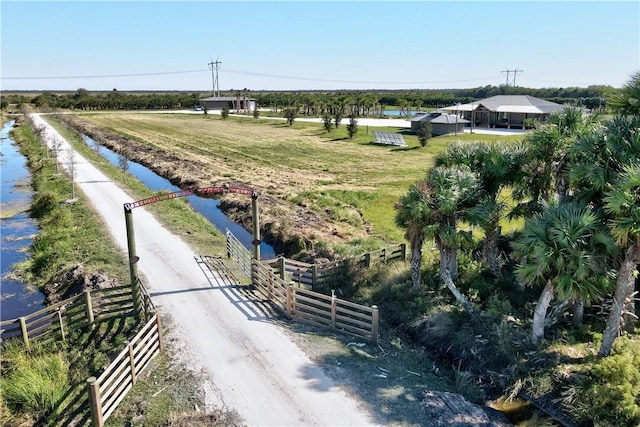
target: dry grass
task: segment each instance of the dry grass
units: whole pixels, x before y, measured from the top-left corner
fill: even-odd
[[[402,232],[393,223],[393,205],[411,183],[423,177],[435,154],[445,149],[450,142],[467,136],[433,138],[427,148],[420,148],[416,136],[404,135],[410,146],[404,149],[368,144],[373,138],[362,129],[356,139],[343,138],[340,130],[327,134],[320,123],[297,123],[292,128],[280,122],[248,119],[222,120],[218,117],[170,114],[114,113],[82,115],[83,119],[127,138],[136,158],[159,173],[188,185],[207,186],[222,182],[243,183],[261,191],[262,225],[273,224],[275,233],[298,234],[309,242],[350,242],[366,240],[388,243],[402,240]],[[403,128],[385,130],[403,132]]]

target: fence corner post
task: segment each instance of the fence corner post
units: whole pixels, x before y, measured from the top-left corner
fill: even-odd
[[[25,345],[29,348],[29,339],[28,334],[25,317],[20,317],[19,319],[21,331],[22,338]]]
[[[286,306],[287,316],[290,318],[294,317],[293,316],[293,286],[289,284],[286,288]]]
[[[401,246],[401,259],[402,261],[406,261],[406,243],[401,243],[400,248]]]
[[[92,423],[94,427],[102,427],[104,424],[103,414],[101,400],[99,385],[97,381],[96,377],[91,377],[86,380],[89,388],[91,416]]]
[[[88,323],[89,321],[89,326],[93,329],[95,325],[94,322],[94,315],[92,305],[92,301],[91,294],[89,289],[88,289],[86,290],[85,291],[85,296],[86,312]]]
[[[379,313],[378,306],[373,304],[372,309],[372,344],[377,345],[378,340],[379,328]]]
[[[365,254],[365,266],[366,268],[370,268],[371,266],[371,252],[369,252]]]
[[[286,280],[286,261],[284,257],[280,257],[279,261],[280,261],[279,267],[280,271],[280,277],[284,280]]]

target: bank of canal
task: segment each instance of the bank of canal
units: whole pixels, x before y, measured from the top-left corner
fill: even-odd
[[[81,135],[84,143],[98,153],[113,165],[120,167],[125,166],[126,171],[144,184],[148,188],[154,191],[176,192],[182,190],[174,185],[168,180],[160,176],[150,169],[136,162],[129,160],[106,147],[97,143],[94,139],[85,135]],[[240,225],[230,220],[219,208],[220,199],[205,198],[194,194],[186,197],[189,203],[194,210],[203,216],[224,234],[227,228],[246,247],[250,249],[253,238],[252,234],[246,230]],[[276,257],[276,253],[273,247],[263,242],[260,246],[261,259],[272,259]]]
[[[38,231],[38,225],[29,215],[28,211],[33,195],[31,184],[30,173],[26,165],[26,160],[19,150],[10,134],[15,121],[5,122],[0,130],[1,146],[1,153],[0,157],[1,167],[1,213],[0,226],[1,246],[0,265],[1,269],[0,320],[8,320],[29,314],[43,307],[45,298],[43,293],[23,282],[15,279],[11,273],[14,265],[28,259],[28,249]]]

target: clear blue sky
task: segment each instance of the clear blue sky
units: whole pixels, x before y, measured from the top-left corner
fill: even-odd
[[[528,87],[585,87],[597,83],[621,88],[640,67],[640,2],[606,2],[494,1],[420,1],[402,2],[380,1],[259,2],[239,1],[110,1],[104,2],[88,1],[42,2],[2,0],[0,4],[1,24],[1,90],[113,90],[177,90],[212,91],[212,74],[207,63],[220,59],[219,82],[220,90],[357,89],[465,88],[505,84],[507,69],[513,84],[513,70],[517,70],[516,85]]]

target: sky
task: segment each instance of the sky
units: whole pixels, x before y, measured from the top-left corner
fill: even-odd
[[[622,87],[640,67],[640,1],[505,1],[291,1],[106,1],[58,1],[0,0],[0,90],[132,90],[213,92],[214,80],[211,63],[219,60],[218,79],[220,91],[236,90],[447,89],[509,84],[531,88],[603,85]]]

